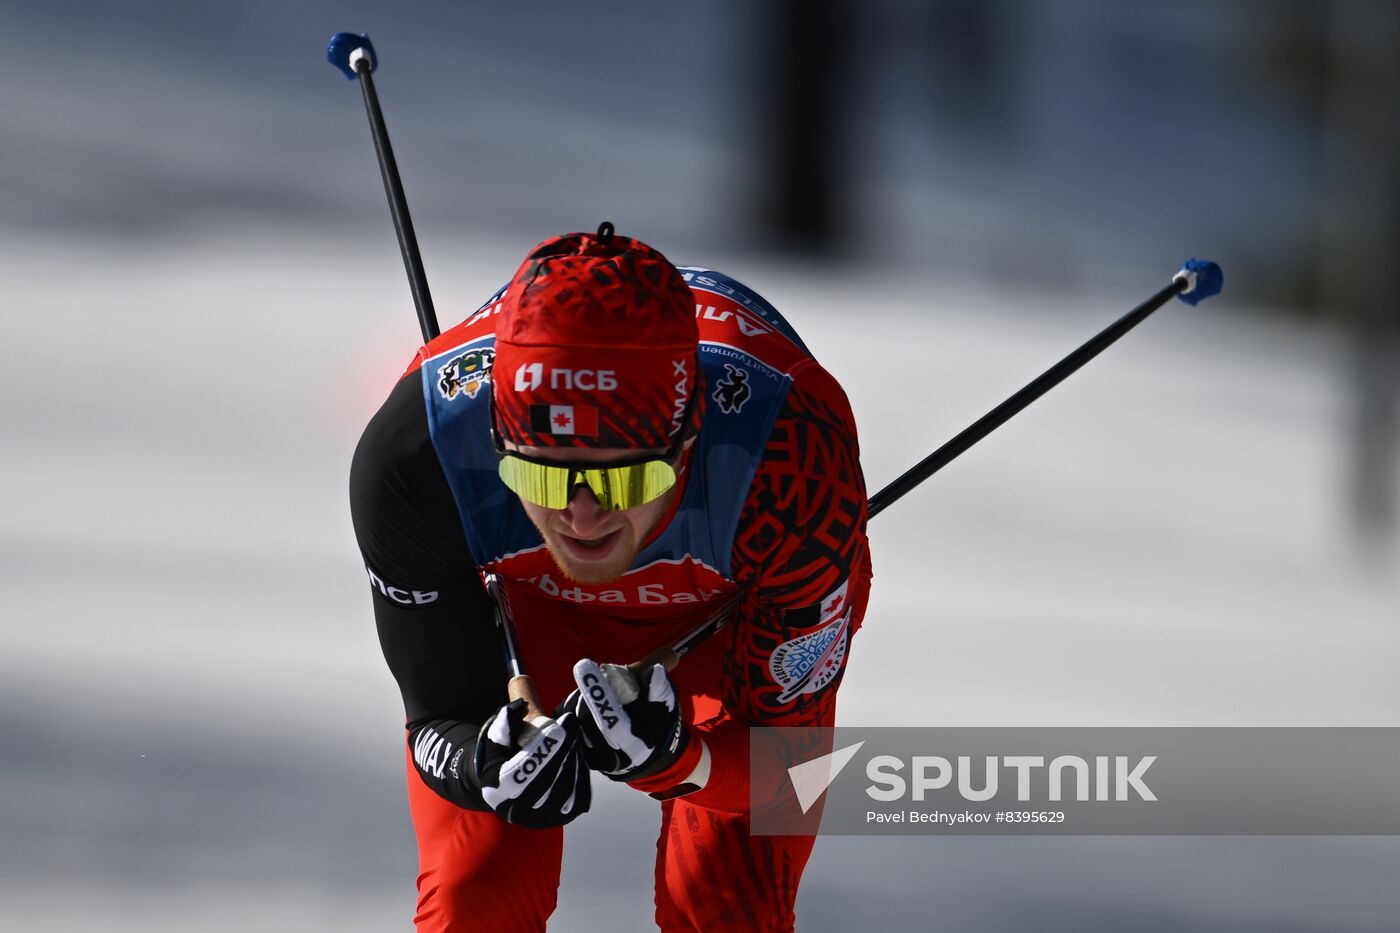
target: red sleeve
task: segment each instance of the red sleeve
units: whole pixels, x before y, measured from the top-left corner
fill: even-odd
[[[860,626],[868,599],[871,570],[866,534],[867,500],[854,421],[845,393],[830,375],[813,363],[799,373],[771,434],[741,516],[734,548],[735,577],[747,590],[730,627],[732,644],[726,665],[721,716],[693,727],[693,736],[703,740],[710,756],[710,775],[704,787],[685,798],[695,805],[733,812],[749,810],[749,726],[833,726],[836,700],[852,634]],[[694,750],[665,772],[633,786],[657,792],[686,779],[699,759],[699,745],[693,742]],[[783,775],[783,767],[763,768],[763,774]],[[757,800],[772,796],[766,788],[755,788]]]

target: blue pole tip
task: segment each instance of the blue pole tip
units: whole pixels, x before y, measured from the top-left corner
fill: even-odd
[[[1193,306],[1203,300],[1221,292],[1223,285],[1223,273],[1220,266],[1211,260],[1192,259],[1187,261],[1173,278],[1174,281],[1184,281],[1187,287],[1176,297]]]
[[[355,80],[358,76],[355,69],[353,59],[357,51],[361,50],[368,59],[369,72],[373,73],[377,66],[377,56],[367,35],[341,32],[331,38],[327,51],[327,59],[351,80]]]

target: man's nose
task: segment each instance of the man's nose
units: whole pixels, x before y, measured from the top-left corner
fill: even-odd
[[[569,504],[565,511],[565,519],[578,537],[585,538],[595,537],[590,532],[595,531],[607,516],[607,511],[603,509],[589,487],[581,482],[573,491]]]

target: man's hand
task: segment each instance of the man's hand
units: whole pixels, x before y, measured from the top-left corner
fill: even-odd
[[[473,766],[483,799],[497,814],[510,823],[532,828],[563,826],[588,810],[591,800],[589,770],[581,754],[578,716],[567,712],[552,719],[542,716],[526,722],[526,701],[516,700],[503,707],[482,726]]]
[[[578,661],[573,670],[578,689],[561,704],[560,713],[575,713],[581,728],[582,752],[589,767],[619,781],[631,781],[661,772],[678,760],[690,739],[680,716],[675,693],[662,665],[657,664],[636,674],[624,666],[613,664],[600,665],[589,659]]]

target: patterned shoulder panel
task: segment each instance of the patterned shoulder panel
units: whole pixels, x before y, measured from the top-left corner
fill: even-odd
[[[740,517],[733,558],[735,580],[751,592],[740,611],[742,624],[734,626],[726,705],[754,723],[813,724],[828,716],[846,659],[850,636],[861,626],[872,572],[866,535],[867,501],[854,422],[848,403],[836,380],[818,366],[812,366],[794,383],[774,424]]]
[[[743,510],[740,533],[735,540],[735,576],[742,582],[755,582],[764,601],[789,609],[812,603],[827,595],[850,571],[856,551],[864,539],[867,501],[854,418],[843,390],[831,375],[815,364],[797,378],[773,424]]]

